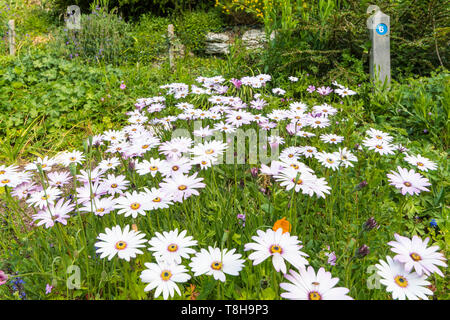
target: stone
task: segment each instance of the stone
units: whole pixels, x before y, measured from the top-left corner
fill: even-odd
[[[228,34],[224,33],[215,33],[209,32],[206,36],[205,43],[206,41],[205,48],[205,53],[208,54],[228,54],[229,52],[229,48],[230,38]]]
[[[245,32],[242,37],[243,44],[245,45],[247,49],[259,49],[264,47],[264,45],[267,41],[265,31],[260,29],[252,29]],[[269,38],[273,39],[275,35],[274,31]]]

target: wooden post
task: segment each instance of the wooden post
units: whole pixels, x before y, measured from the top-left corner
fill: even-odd
[[[367,19],[367,28],[369,29],[372,46],[370,56],[370,75],[373,82],[379,82],[387,87],[389,87],[391,79],[390,48],[390,17],[382,12],[381,12],[379,7],[375,5],[372,5],[367,8],[367,13],[373,14]]]
[[[174,52],[174,48],[173,41],[175,36],[174,31],[174,26],[173,24],[169,24],[168,26],[168,30],[169,52],[169,62],[170,68],[173,68],[175,56]]]
[[[15,55],[16,53],[15,33],[15,21],[13,20],[9,20],[8,25],[8,31],[9,47],[10,55]]]

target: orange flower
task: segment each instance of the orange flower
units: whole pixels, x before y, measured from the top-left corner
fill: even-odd
[[[283,232],[283,233],[292,231],[291,230],[291,223],[290,225],[289,220],[288,222],[284,216],[282,219],[278,220],[274,223],[273,230],[274,231],[279,230],[277,229],[282,228]]]

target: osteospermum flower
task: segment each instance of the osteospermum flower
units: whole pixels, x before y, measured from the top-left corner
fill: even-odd
[[[409,273],[413,268],[420,277],[424,274],[428,276],[432,273],[436,273],[443,277],[444,275],[437,266],[447,267],[447,265],[444,261],[446,260],[443,254],[436,251],[440,248],[437,246],[427,247],[430,238],[426,238],[423,242],[422,239],[415,235],[411,239],[395,234],[396,241],[392,241],[387,244],[393,247],[391,250],[397,254],[393,259],[404,264],[404,268]]]
[[[292,236],[287,232],[283,232],[282,228],[280,228],[275,231],[269,229],[265,232],[261,230],[257,230],[258,236],[253,236],[252,239],[256,242],[245,244],[244,251],[255,250],[255,252],[251,253],[248,258],[253,261],[253,265],[259,264],[268,258],[272,256],[272,262],[276,271],[286,273],[286,265],[284,259],[299,269],[310,263],[304,258],[308,256],[307,254],[301,251],[302,245],[299,245],[300,242],[296,236]]]
[[[401,192],[404,196],[407,193],[411,195],[418,194],[422,191],[430,191],[426,187],[431,185],[428,179],[424,177],[419,173],[417,173],[412,169],[410,170],[404,169],[399,166],[397,168],[398,172],[392,171],[387,176],[389,179],[390,184],[401,190]]]
[[[46,189],[32,193],[30,197],[26,202],[31,204],[32,206],[37,207],[40,209],[52,205],[57,198],[61,195],[61,191],[57,188],[51,186]]]
[[[344,139],[344,137],[333,134],[324,134],[320,136],[320,139],[326,143],[335,144],[342,142]]]
[[[154,177],[159,171],[160,173],[165,163],[165,161],[158,158],[154,159],[155,158],[151,158],[148,160],[143,160],[143,161],[136,164],[135,169],[136,167],[136,172],[140,175],[144,175],[149,173]]]
[[[69,152],[67,151],[58,156],[58,159],[60,163],[64,166],[68,167],[71,163],[80,164],[84,161],[85,158],[82,152],[77,150],[73,150],[75,151]]]
[[[339,151],[335,152],[334,153],[339,160],[339,164],[340,166],[344,166],[345,168],[354,166],[352,162],[358,161],[357,157],[352,154],[347,148],[342,148],[344,149],[339,148]]]
[[[165,230],[162,234],[157,232],[155,233],[155,237],[149,240],[150,248],[147,250],[152,251],[154,256],[165,261],[180,264],[183,258],[189,259],[189,256],[196,251],[190,247],[197,245],[197,241],[193,240],[193,236],[186,236],[187,231],[183,230],[182,232],[178,233],[178,229],[167,232]]]
[[[323,165],[327,168],[331,168],[333,171],[338,169],[340,161],[340,159],[336,154],[332,153],[323,152],[319,152],[315,154],[315,158]]]
[[[123,175],[116,176],[112,174],[108,174],[108,176],[101,182],[103,186],[101,187],[105,189],[108,194],[113,195],[118,194],[122,194],[124,190],[126,190],[129,184],[129,180],[128,182]]]
[[[377,273],[381,278],[380,283],[386,286],[386,290],[391,293],[393,299],[406,300],[404,299],[415,300],[421,299],[428,300],[427,295],[431,295],[434,293],[426,287],[431,283],[425,280],[426,276],[424,275],[420,276],[414,272],[409,272],[405,270],[404,266],[401,262],[395,261],[389,256],[386,256],[387,262],[380,260],[380,264],[375,265],[378,270]]]
[[[164,300],[174,296],[175,290],[181,296],[181,293],[179,288],[176,283],[183,283],[189,280],[192,277],[186,272],[188,271],[185,266],[158,260],[158,263],[144,263],[147,269],[143,270],[140,276],[141,281],[145,283],[149,283],[144,289],[145,292],[150,291],[156,288],[154,296],[156,298],[163,294]]]
[[[173,204],[172,200],[173,198],[171,194],[167,194],[164,190],[155,188],[151,188],[151,190],[144,188],[143,196],[144,194],[144,196],[147,200],[148,209],[151,210],[168,208],[169,206]]]
[[[39,226],[45,224],[45,228],[53,227],[56,221],[66,226],[67,222],[67,219],[71,216],[67,215],[75,208],[75,204],[71,203],[70,201],[64,202],[64,198],[62,198],[55,204],[51,203],[50,205],[43,210],[32,216],[34,221],[41,220],[35,225]]]
[[[146,211],[150,209],[147,197],[146,199],[145,193],[138,193],[136,190],[131,193],[127,192],[114,200],[116,205],[115,204],[115,208],[120,210],[116,214],[124,214],[126,218],[131,215],[133,219],[140,215],[146,215]]]
[[[92,212],[96,215],[101,216],[108,214],[113,210],[114,210],[115,203],[113,198],[111,197],[105,197],[103,198],[94,198],[93,201],[85,202],[83,207],[82,207],[78,210],[85,212]]]
[[[367,147],[369,150],[373,150],[381,155],[394,154],[394,146],[390,144],[384,140],[379,140],[372,138],[368,138],[364,140],[363,141],[363,145]]]
[[[60,172],[54,171],[47,174],[48,181],[50,186],[62,187],[64,185],[69,184],[72,179],[72,177],[68,171],[64,171]]]
[[[241,254],[235,254],[235,249],[227,250],[229,249],[222,249],[210,247],[209,245],[208,250],[204,249],[197,253],[191,260],[192,261],[189,265],[194,273],[194,276],[198,276],[204,274],[213,276],[215,280],[219,280],[225,282],[226,278],[225,274],[237,276],[242,269],[245,261],[241,259]]]
[[[192,195],[199,195],[198,188],[203,188],[207,185],[201,182],[204,178],[197,178],[197,171],[191,176],[180,174],[174,174],[170,177],[165,178],[161,184],[160,182],[160,187],[166,192],[172,194],[175,202],[181,202],[186,199]]]
[[[11,195],[17,197],[20,199],[24,199],[26,198],[33,192],[37,189],[37,185],[33,182],[25,182],[15,187],[11,194],[13,194]]]
[[[413,165],[417,167],[420,171],[436,170],[437,166],[436,163],[435,163],[431,161],[427,158],[423,157],[420,155],[415,156],[407,155],[404,159],[404,160]]]
[[[352,300],[354,299],[347,295],[349,289],[342,287],[335,287],[339,280],[338,278],[332,278],[331,273],[326,271],[323,267],[318,270],[317,275],[311,265],[307,269],[303,268],[299,269],[299,273],[293,270],[289,270],[289,274],[285,274],[284,277],[291,282],[280,283],[281,288],[288,292],[281,293],[281,297],[292,300]]]
[[[100,258],[108,257],[110,261],[116,254],[120,259],[124,259],[129,262],[131,258],[135,258],[137,254],[143,254],[143,252],[137,248],[145,247],[144,243],[147,241],[144,234],[130,229],[129,224],[122,230],[118,224],[110,229],[106,228],[104,233],[100,233],[97,238],[99,242],[95,243],[95,247],[98,248],[95,252],[101,254]]]

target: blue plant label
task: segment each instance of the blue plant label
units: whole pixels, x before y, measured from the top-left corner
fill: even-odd
[[[383,23],[379,23],[381,24],[378,24],[376,28],[376,32],[380,35],[385,35],[387,33],[388,29],[387,25]]]

